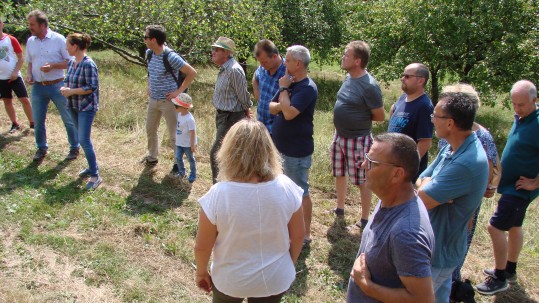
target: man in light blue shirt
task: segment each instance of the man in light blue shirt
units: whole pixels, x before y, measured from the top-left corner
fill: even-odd
[[[67,100],[60,92],[60,88],[64,86],[64,71],[67,67],[67,63],[70,57],[66,49],[66,39],[61,35],[53,31],[48,28],[48,18],[42,11],[34,10],[27,15],[28,26],[32,36],[28,39],[26,47],[26,60],[28,63],[28,73],[26,79],[27,83],[33,85],[31,94],[32,110],[35,127],[35,137],[37,148],[33,161],[42,161],[48,151],[45,122],[49,103],[52,99],[61,117],[67,132],[68,141],[70,145],[70,151],[66,158],[68,160],[72,160],[77,158],[79,154],[80,146],[76,130],[70,115],[67,109]]]
[[[449,302],[452,272],[464,257],[466,250],[467,228],[468,222],[479,205],[488,182],[488,162],[485,151],[472,129],[477,107],[468,94],[460,92],[442,93],[431,117],[437,137],[446,139],[449,144],[439,152],[437,157],[426,170],[422,173],[417,181],[418,194],[428,210],[431,223],[435,236],[435,247],[432,265],[432,276],[436,302]]]

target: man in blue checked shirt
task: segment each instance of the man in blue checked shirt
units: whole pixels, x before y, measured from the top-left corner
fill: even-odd
[[[278,49],[272,41],[266,39],[262,39],[255,45],[254,54],[260,65],[255,72],[252,79],[253,91],[255,97],[258,101],[257,114],[258,120],[263,123],[271,134],[274,115],[271,115],[269,111],[269,104],[277,92],[278,92],[279,86],[278,80],[283,77],[286,71],[285,61],[279,53]]]

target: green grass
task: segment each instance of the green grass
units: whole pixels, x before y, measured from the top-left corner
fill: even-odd
[[[77,177],[78,171],[85,166],[84,158],[68,163],[63,160],[68,148],[65,131],[55,110],[51,107],[48,123],[49,154],[41,166],[31,162],[34,149],[33,133],[27,129],[15,135],[0,134],[0,295],[0,302],[207,302],[210,298],[194,286],[193,248],[197,225],[197,201],[210,187],[209,151],[214,137],[214,112],[211,100],[217,72],[216,67],[197,67],[199,75],[189,91],[194,100],[193,113],[197,122],[199,145],[197,155],[199,178],[192,186],[167,176],[174,160],[172,152],[163,146],[157,169],[146,169],[137,162],[145,155],[146,71],[142,68],[127,64],[110,52],[90,53],[100,67],[101,103],[92,135],[104,183],[96,192],[87,192],[82,189],[85,181]],[[357,189],[352,188],[349,195],[346,220],[336,220],[325,211],[335,205],[334,180],[330,173],[329,148],[334,131],[332,108],[344,74],[337,69],[313,68],[311,74],[318,84],[320,98],[315,115],[315,150],[310,178],[313,189],[314,213],[312,246],[303,250],[297,265],[297,278],[282,302],[344,302],[349,273],[360,242],[360,233],[346,231],[345,226],[355,222],[359,208]],[[498,297],[475,297],[480,302],[532,302],[539,299],[538,267],[535,260],[539,254],[539,244],[533,235],[539,218],[536,204],[531,204],[524,228],[525,244],[519,266],[520,286]],[[495,199],[485,199],[481,212],[478,230],[463,273],[475,282],[482,280],[481,269],[492,265],[490,241],[485,227],[495,208]],[[512,121],[511,112],[500,107],[482,107],[477,120],[490,129],[501,153]],[[400,84],[396,81],[383,87],[385,110],[400,96]],[[4,111],[0,108],[0,130],[8,129],[9,123]],[[388,127],[386,122],[374,124],[374,133],[381,133]],[[24,116],[18,107],[18,115],[25,125]],[[437,151],[434,147],[430,152],[433,159]],[[161,135],[165,132],[162,124]]]

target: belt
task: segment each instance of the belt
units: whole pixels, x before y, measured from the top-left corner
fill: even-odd
[[[64,78],[60,78],[55,80],[49,81],[44,81],[40,82],[36,81],[36,83],[47,86],[49,85],[53,85],[58,83],[64,81]]]
[[[226,111],[218,109],[216,109],[217,113],[222,114],[230,114],[242,112],[244,111],[233,112],[231,111]]]

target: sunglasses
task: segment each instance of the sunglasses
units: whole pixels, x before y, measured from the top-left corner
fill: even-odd
[[[422,76],[407,74],[403,74],[402,73],[401,78],[404,77],[405,79],[409,79],[411,77],[423,78]]]

